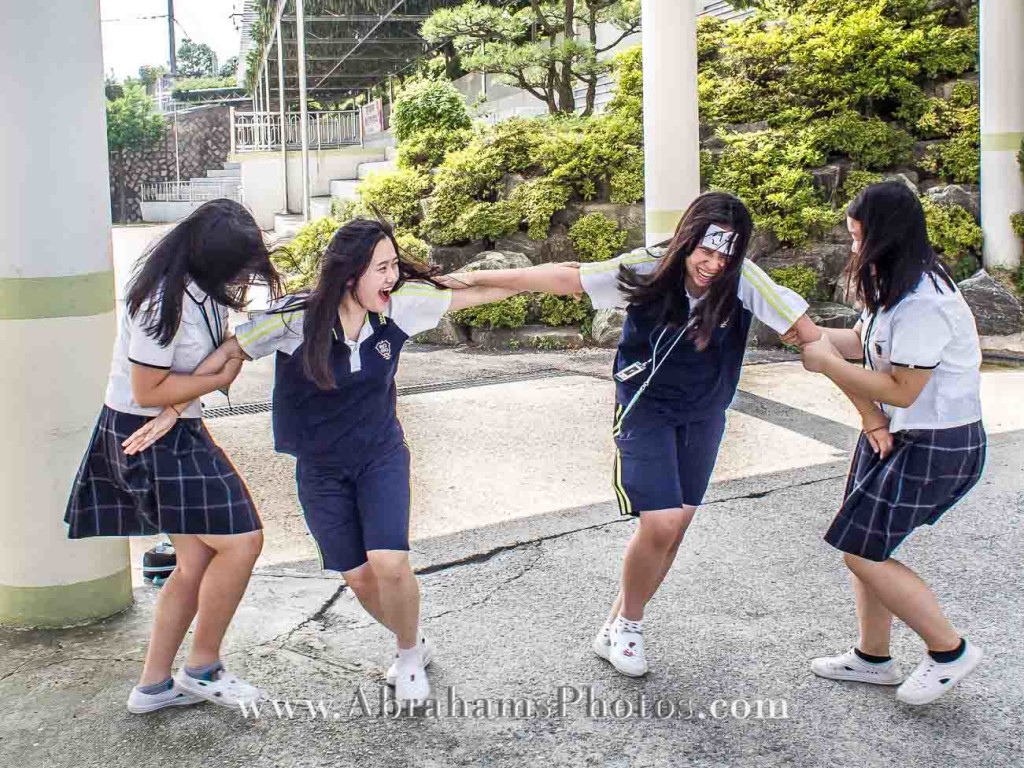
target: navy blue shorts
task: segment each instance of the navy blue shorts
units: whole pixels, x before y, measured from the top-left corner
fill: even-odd
[[[855,451],[842,505],[824,537],[826,542],[841,551],[875,561],[884,561],[918,526],[934,524],[972,488],[982,476],[988,440],[981,421],[967,425],[935,430],[908,430],[895,433],[893,451],[883,461],[874,453],[866,437],[862,434]]]
[[[410,453],[403,441],[356,467],[334,466],[300,457],[296,467],[298,496],[303,509],[307,526],[317,545],[323,569],[342,572],[354,569],[367,562],[367,550],[410,550],[408,538],[411,496],[410,481]]]
[[[709,483],[725,428],[726,418],[724,411],[706,419],[679,425],[631,425],[628,416],[615,438],[616,452],[613,484],[621,515],[638,516],[640,512],[700,505]]]

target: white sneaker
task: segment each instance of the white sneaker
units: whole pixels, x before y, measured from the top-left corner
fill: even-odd
[[[863,682],[881,685],[898,685],[903,678],[893,659],[880,663],[874,663],[863,660],[852,650],[838,656],[814,658],[811,662],[812,672],[821,677],[836,680]]]
[[[959,658],[954,661],[946,663],[937,662],[926,654],[924,658],[896,691],[897,698],[904,703],[915,705],[923,705],[932,702],[949,690],[973,670],[982,659],[984,654],[981,649],[965,640],[965,649]]]
[[[649,671],[645,655],[642,632],[628,631],[622,627],[621,618],[611,628],[611,643],[608,660],[622,674],[631,677],[639,677],[644,675]]]
[[[596,655],[605,660],[609,660],[612,640],[611,637],[611,623],[606,622],[599,631],[592,644],[592,650]]]
[[[424,669],[431,664],[434,650],[433,642],[421,635],[420,642],[421,655]],[[392,664],[389,667],[386,673],[386,681],[387,685],[394,687],[396,683],[397,675],[397,663],[398,655],[396,651]]]
[[[243,703],[250,703],[265,699],[266,695],[261,689],[233,675],[222,669],[214,680],[209,681],[192,677],[182,668],[175,674],[175,685],[187,692],[202,699],[224,707],[236,709]]]
[[[395,696],[397,701],[415,706],[424,702],[430,694],[430,687],[421,655],[420,661],[396,665]]]
[[[143,693],[136,685],[132,690],[127,700],[127,709],[134,714],[144,714],[168,707],[179,706],[186,706],[201,703],[203,699],[183,690],[176,684],[171,689],[157,693]]]

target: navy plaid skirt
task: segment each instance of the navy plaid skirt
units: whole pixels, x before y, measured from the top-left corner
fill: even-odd
[[[201,419],[179,419],[176,425],[153,445],[141,453],[129,456],[122,450],[122,442],[150,418],[119,412],[104,406],[72,489],[65,516],[70,538],[164,534],[239,534],[259,530],[262,526],[250,493],[233,465],[211,436]]]
[[[861,435],[854,455],[842,505],[824,537],[825,541],[842,551],[875,561],[885,561],[915,528],[925,524],[932,525],[976,484],[981,476],[986,454],[987,438],[981,421],[967,425],[936,430],[909,430],[895,433],[893,452],[882,461],[873,451],[865,435]]]

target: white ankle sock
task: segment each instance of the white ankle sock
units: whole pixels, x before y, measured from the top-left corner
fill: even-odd
[[[422,655],[419,642],[414,647],[406,649],[398,648],[397,653],[397,664],[402,667],[415,666],[420,666],[422,663]]]
[[[642,620],[634,621],[626,618],[620,614],[615,621],[614,627],[616,631],[643,635]]]

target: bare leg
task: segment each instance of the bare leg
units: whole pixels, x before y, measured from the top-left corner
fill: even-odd
[[[848,567],[877,597],[886,608],[903,621],[923,639],[929,650],[938,651],[952,650],[960,644],[960,636],[945,617],[935,596],[919,576],[899,561],[892,559],[881,562],[872,561],[849,554],[844,554],[844,559]]]
[[[408,649],[416,646],[419,620],[420,604],[419,584],[410,566],[408,552],[397,550],[372,550],[366,553],[378,584],[379,610],[384,620],[380,622],[396,633],[399,648]]]
[[[695,507],[642,512],[637,530],[628,545],[623,565],[620,612],[626,618],[632,620],[642,620],[644,608],[661,584],[671,565],[687,526],[692,519]]]
[[[342,573],[346,583],[355,595],[363,608],[379,623],[395,633],[395,628],[390,624],[387,616],[385,615],[380,593],[380,584],[372,565],[368,562],[356,568]]]
[[[176,553],[176,567],[161,589],[157,601],[146,658],[139,684],[140,686],[151,685],[165,680],[171,675],[172,663],[197,612],[200,588],[203,578],[214,552],[194,535],[175,535],[170,537]]]
[[[851,571],[850,578],[854,593],[859,627],[859,639],[857,647],[864,653],[875,656],[889,656],[890,639],[893,614],[889,611],[870,587]]]
[[[247,587],[254,566],[262,547],[263,539],[262,531],[233,535],[206,535],[199,537],[214,553],[199,589],[198,617],[192,645],[186,666],[195,667],[207,666],[219,660],[222,640]]]

